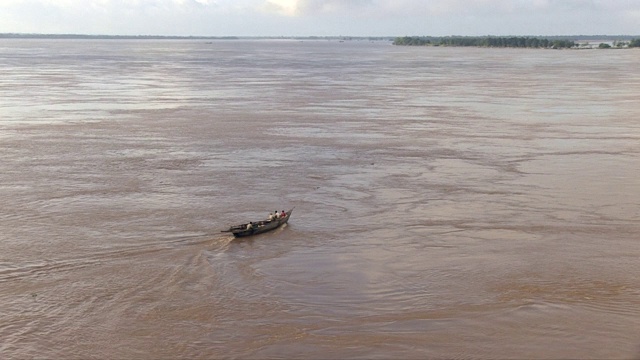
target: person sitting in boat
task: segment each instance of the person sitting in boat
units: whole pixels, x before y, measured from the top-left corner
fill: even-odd
[[[247,230],[249,230],[253,229],[253,224],[251,221],[248,225],[247,223]]]
[[[286,217],[287,215],[285,211],[286,210],[282,210],[281,215],[282,218]]]
[[[276,219],[280,218],[280,215],[277,210],[274,212],[274,219]]]
[[[270,213],[269,216],[269,221],[273,221],[275,219],[275,215],[272,213]]]

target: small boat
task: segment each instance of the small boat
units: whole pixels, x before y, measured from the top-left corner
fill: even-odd
[[[230,232],[236,237],[243,237],[248,236],[255,235],[276,229],[282,225],[287,223],[292,213],[293,208],[286,212],[286,216],[282,217],[272,220],[264,220],[251,223],[253,225],[249,228],[249,223],[246,223],[230,227],[228,230],[224,230],[221,232]]]

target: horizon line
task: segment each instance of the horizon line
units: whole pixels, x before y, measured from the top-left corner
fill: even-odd
[[[167,39],[270,39],[287,39],[316,38],[320,39],[337,38],[346,39],[350,38],[361,39],[392,39],[400,37],[415,37],[434,38],[457,37],[533,37],[537,38],[554,37],[552,38],[565,37],[575,38],[579,37],[595,39],[598,38],[625,38],[640,37],[640,35],[620,34],[603,34],[591,35],[583,34],[569,35],[565,34],[553,35],[453,35],[352,35],[163,35],[153,34],[125,35],[101,34],[62,33],[0,33],[0,38],[16,37],[25,38],[41,38],[45,37],[52,38],[140,38]]]

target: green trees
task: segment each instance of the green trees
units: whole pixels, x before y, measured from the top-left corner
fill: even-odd
[[[417,46],[431,45],[431,41],[429,39],[418,37],[410,37],[407,36],[403,37],[398,37],[394,40],[393,45]]]
[[[571,48],[576,46],[576,43],[572,41],[568,40],[554,40],[551,47],[555,49],[564,48]]]
[[[425,45],[442,46],[462,46],[485,47],[505,47],[528,48],[571,48],[577,46],[575,42],[568,40],[555,40],[551,41],[547,39],[534,37],[495,37],[491,36],[483,37],[451,36],[438,38],[412,37],[405,36],[396,38],[393,44],[398,45],[423,46]]]
[[[629,42],[628,47],[632,48],[633,47],[640,47],[640,39],[633,39]]]

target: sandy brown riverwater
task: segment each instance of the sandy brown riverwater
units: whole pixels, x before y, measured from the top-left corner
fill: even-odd
[[[0,49],[0,358],[120,359],[231,358],[638,358],[640,351],[640,52],[635,50],[564,50],[395,47],[386,42],[277,41],[31,40],[2,39]],[[296,209],[288,225],[269,233],[239,241],[220,231],[232,224],[265,218],[270,210]]]

